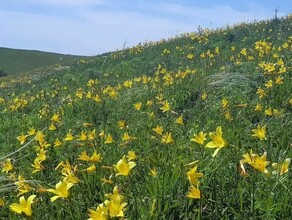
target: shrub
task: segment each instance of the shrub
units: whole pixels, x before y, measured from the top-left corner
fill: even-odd
[[[5,70],[1,69],[0,70],[0,77],[3,77],[8,75],[8,74]]]

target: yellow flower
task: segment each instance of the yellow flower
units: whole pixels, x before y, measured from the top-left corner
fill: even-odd
[[[134,104],[134,108],[137,110],[140,110],[142,106],[142,102],[139,102]]]
[[[113,180],[112,182],[111,177],[110,175],[109,179],[103,178],[99,179],[103,182],[102,185],[105,184],[113,184]]]
[[[98,162],[102,159],[101,154],[97,154],[96,150],[95,150],[90,158],[86,151],[81,152],[81,154],[80,154],[78,159],[81,160],[91,162]]]
[[[77,170],[77,166],[72,166],[69,162],[67,159],[65,164],[62,160],[55,169],[56,170],[60,167],[62,167],[62,171],[61,172],[64,177],[63,180],[63,182],[76,184],[80,182],[80,181],[76,175],[75,174]]]
[[[285,66],[281,66],[279,69],[278,73],[281,74],[281,73],[285,73],[287,70]]]
[[[273,87],[273,81],[272,80],[268,80],[265,84],[266,89],[267,88],[269,88]]]
[[[218,126],[216,129],[216,133],[210,132],[209,135],[212,140],[212,141],[207,143],[205,146],[207,148],[217,148],[212,155],[212,157],[215,157],[219,150],[224,147],[228,146],[228,143],[223,139],[222,134],[223,133],[222,130],[221,126]]]
[[[191,185],[198,185],[199,182],[198,179],[199,178],[203,176],[203,173],[197,173],[197,165],[195,166],[190,170],[187,173],[187,177]]]
[[[53,124],[55,123],[51,123],[48,129],[48,130],[53,131],[57,129],[57,127]]]
[[[6,160],[2,165],[3,169],[2,167],[2,172],[6,172],[7,173],[13,170],[14,168],[13,164],[11,163],[11,159],[6,159]]]
[[[32,188],[29,184],[29,181],[25,180],[25,178],[23,178],[20,174],[18,177],[18,181],[15,182],[15,184],[17,187],[17,191],[19,192],[17,196],[21,195],[28,192],[32,190]]]
[[[76,92],[76,96],[81,99],[83,96],[83,91],[80,87]]]
[[[170,109],[171,109],[169,104],[167,100],[162,104],[164,105],[160,108],[163,112],[170,111]]]
[[[182,115],[174,121],[176,122],[174,123],[182,125],[184,124]]]
[[[103,101],[102,100],[101,97],[97,94],[92,97],[92,98],[95,102],[99,103]]]
[[[259,124],[256,129],[252,129],[253,134],[252,135],[252,136],[260,139],[261,140],[266,139],[264,140],[268,139],[266,137],[266,126],[265,124],[262,128]]]
[[[39,172],[40,171],[44,169],[44,168],[41,163],[42,161],[37,158],[34,160],[34,164],[31,166],[35,168],[32,172],[33,173]]]
[[[53,202],[57,199],[60,198],[67,198],[69,195],[69,191],[68,191],[74,184],[64,179],[65,180],[63,180],[56,184],[56,189],[47,189],[47,191],[53,193],[57,195],[52,197],[51,197],[50,201]]]
[[[155,97],[158,101],[159,102],[163,102],[161,101],[165,98],[163,98],[163,94],[160,93],[156,96]]]
[[[22,146],[26,141],[27,136],[22,133],[21,135],[17,137],[17,139],[20,143]]]
[[[1,198],[0,199],[0,207],[4,206],[5,204],[4,200]]]
[[[85,132],[83,131],[82,130],[77,140],[80,141],[86,141],[87,140],[87,136]]]
[[[162,55],[165,55],[170,54],[170,50],[166,49],[164,49],[162,53]]]
[[[108,134],[106,137],[106,139],[104,143],[106,144],[110,144],[114,142],[113,137],[112,138],[111,134]]]
[[[110,200],[114,200],[119,197],[122,201],[124,197],[120,194],[117,186],[115,186],[113,190],[113,193],[106,194],[104,195],[110,199]]]
[[[38,142],[41,143],[45,142],[45,136],[42,131],[37,131],[36,136],[35,137]]]
[[[20,204],[14,203],[10,205],[10,210],[18,214],[24,213],[25,214],[28,216],[32,216],[32,212],[31,205],[32,204],[34,199],[37,196],[35,195],[30,195],[27,200],[26,200],[24,196],[20,197],[21,198],[19,200]]]
[[[127,203],[126,202],[122,202],[122,201],[119,197],[114,200],[108,200],[104,201],[104,203],[107,207],[109,211],[109,215],[112,217],[124,217],[124,209],[126,205],[127,207]]]
[[[125,120],[121,120],[117,122],[119,128],[122,129],[126,128],[126,121]]]
[[[29,137],[30,136],[37,134],[36,133],[36,129],[34,128],[30,128],[28,132],[27,131]]]
[[[153,177],[156,177],[158,173],[156,167],[152,167],[154,168],[150,169],[150,171],[151,172],[147,173]]]
[[[127,157],[129,161],[134,160],[138,159],[137,158],[137,156],[135,152],[136,151],[130,150],[132,151],[128,151],[128,153]]]
[[[73,171],[67,171],[65,172],[66,171],[62,172],[62,175],[65,177],[62,179],[65,179],[63,180],[73,184],[78,184],[80,181]]]
[[[116,176],[122,175],[124,176],[128,176],[130,171],[136,166],[136,163],[132,161],[130,161],[128,162],[125,155],[124,155],[121,160],[120,159],[116,165],[114,165],[114,167],[116,172]]]
[[[151,129],[158,134],[161,135],[162,135],[163,130],[163,126],[161,126],[157,125],[156,128]]]
[[[51,117],[51,121],[58,123],[60,123],[60,115],[56,113]]]
[[[67,134],[64,140],[65,141],[70,141],[74,140],[74,137],[71,133],[71,129]]]
[[[147,105],[148,106],[152,106],[153,105],[153,101],[151,100],[147,100],[146,106]]]
[[[247,49],[246,48],[242,48],[240,52],[240,54],[245,55],[243,56],[247,56]]]
[[[84,161],[90,161],[90,157],[88,155],[86,151],[82,151],[81,154],[80,154],[78,159]]]
[[[226,109],[228,107],[229,103],[229,101],[228,100],[224,98],[223,100],[222,98],[221,105],[223,109]]]
[[[124,209],[127,204],[127,203],[123,201],[124,197],[123,196],[119,194],[117,185],[116,187],[115,185],[113,192],[113,194],[106,194],[104,195],[110,199],[111,200],[107,200],[103,203],[107,206],[110,217],[124,217]]]
[[[189,53],[187,56],[188,59],[193,59],[195,57],[194,54]]]
[[[220,53],[220,51],[219,47],[216,47],[215,49],[215,53],[218,54]]]
[[[51,146],[48,142],[44,141],[45,142],[39,142],[39,147],[37,147],[37,149],[40,148],[38,149],[42,148],[46,149],[47,148],[50,146]]]
[[[76,172],[77,170],[77,166],[75,166],[71,165],[69,161],[67,159],[65,163],[63,162],[65,161],[61,161],[56,167],[55,170],[56,170],[61,167],[63,168],[62,170],[62,174],[64,172],[68,173],[71,172]]]
[[[99,82],[97,79],[93,80],[94,79],[90,79],[87,83],[86,85],[89,87],[93,87],[93,86],[98,84]]]
[[[283,161],[285,162],[279,163],[273,163],[272,165],[275,170],[274,172],[273,170],[273,174],[280,173],[278,174],[282,175],[288,172],[288,170],[291,160],[291,158],[288,158]]]
[[[190,140],[199,144],[202,145],[203,145],[205,140],[206,140],[206,134],[201,131],[202,132],[198,132],[200,133],[193,136],[195,137]]]
[[[94,151],[91,157],[90,156],[90,161],[93,162],[98,162],[102,160],[101,154],[96,152],[96,150],[94,150]]]
[[[187,195],[185,195],[189,198],[194,199],[199,199],[201,198],[201,194],[200,190],[196,187],[192,185],[189,187],[189,190]]]
[[[262,88],[258,88],[257,92],[256,92],[259,96],[260,99],[264,97],[265,95],[266,97],[266,93]]]
[[[95,211],[91,209],[89,209],[89,214],[88,214],[90,218],[87,220],[107,220],[108,218],[108,208],[103,206],[105,205],[103,204],[99,204],[96,209]]]
[[[56,138],[54,143],[54,147],[58,147],[62,145],[62,142],[57,138]]]
[[[242,164],[247,163],[251,164],[250,163],[252,162],[253,156],[254,155],[256,154],[253,154],[252,149],[249,151],[251,152],[241,155],[245,158],[241,160]]]
[[[238,166],[237,164],[237,169],[241,176],[248,176],[248,174],[245,169],[244,165],[244,161],[242,160],[240,160]]]
[[[122,137],[122,140],[125,141],[129,141],[137,138],[131,136],[126,132],[125,132]]]
[[[228,108],[224,114],[225,119],[229,121],[232,121],[233,119],[233,118],[229,109]]]
[[[95,129],[93,130],[90,132],[89,132],[87,136],[88,136],[88,140],[93,141],[96,137],[96,130]]]
[[[264,111],[265,115],[270,116],[274,115],[273,114],[272,108],[270,107]]]
[[[87,168],[86,167],[86,172],[91,173],[96,171],[96,167],[94,163],[93,165],[92,165]]]
[[[109,96],[114,99],[116,99],[118,94],[116,91],[117,90],[112,90],[109,92]]]
[[[245,154],[243,155],[244,159],[243,158],[242,163],[247,163],[251,165],[252,167],[265,174],[267,174],[269,173],[267,169],[265,168],[271,163],[268,161],[266,161],[267,154],[265,151],[264,154],[261,156],[260,156],[257,154],[253,154],[251,149],[250,153]]]
[[[43,161],[47,159],[46,152],[46,151],[47,150],[41,149],[40,149],[38,154],[37,152],[37,158],[41,161]]]
[[[166,132],[163,136],[162,134],[161,143],[170,144],[174,142],[174,140],[173,140],[171,132]]]
[[[105,135],[105,131],[103,129],[99,134],[100,137],[104,137]]]
[[[133,81],[132,80],[128,80],[124,82],[123,85],[127,88],[132,88]]]
[[[258,112],[262,110],[262,108],[261,104],[257,103],[255,107],[254,111],[257,111]]]
[[[201,96],[201,99],[205,101],[206,100],[208,95],[207,94],[206,92],[203,92]]]
[[[283,84],[283,77],[278,76],[278,77],[275,78],[275,83],[278,84]]]

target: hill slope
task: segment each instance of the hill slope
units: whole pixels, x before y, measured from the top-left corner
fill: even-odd
[[[84,57],[80,56],[68,55],[63,54],[53,53],[40,51],[30,50],[25,50],[5,48],[0,47],[0,68],[9,73],[15,73],[23,71],[28,71],[32,70],[36,68],[58,64],[67,66],[73,64],[73,62]]]
[[[292,129],[292,16],[285,18],[235,26],[214,30],[202,30],[171,39],[154,42],[76,62],[70,69],[41,75],[33,72],[19,77],[0,78],[0,133],[2,173],[0,177],[1,204],[0,215],[4,219],[21,219],[21,215],[30,215],[36,219],[120,219],[196,219],[289,219],[292,213],[292,175],[290,162],[292,157],[291,143]],[[33,209],[21,209],[18,205],[21,196],[22,205],[26,200]]]

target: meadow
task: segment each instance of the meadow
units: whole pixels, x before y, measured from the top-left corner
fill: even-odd
[[[7,74],[5,75],[19,74],[19,72],[25,72],[34,71],[38,68],[42,68],[55,65],[56,66],[69,66],[79,59],[86,58],[85,56],[78,56],[66,54],[53,53],[33,50],[14,49],[8,48],[4,48],[0,47],[0,78],[1,76],[1,70]]]
[[[1,146],[0,161],[1,165],[0,186],[0,219],[87,219],[91,220],[122,219],[167,219],[289,219],[292,214],[292,177],[290,167],[292,149],[292,15],[286,17],[250,23],[243,23],[214,30],[202,29],[157,42],[145,42],[130,48],[78,60],[68,69],[33,71],[24,74],[0,77],[0,140]]]

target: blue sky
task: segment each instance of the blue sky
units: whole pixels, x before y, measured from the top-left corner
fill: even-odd
[[[0,47],[6,47],[24,49],[31,49],[69,54],[88,55],[95,55],[123,48],[124,44],[128,47],[147,41],[154,41],[175,36],[185,32],[196,31],[199,25],[204,28],[215,28],[238,23],[272,18],[277,8],[279,17],[292,13],[292,0],[243,0],[239,1],[233,0],[206,0],[202,1],[192,0],[113,0],[0,0]]]

